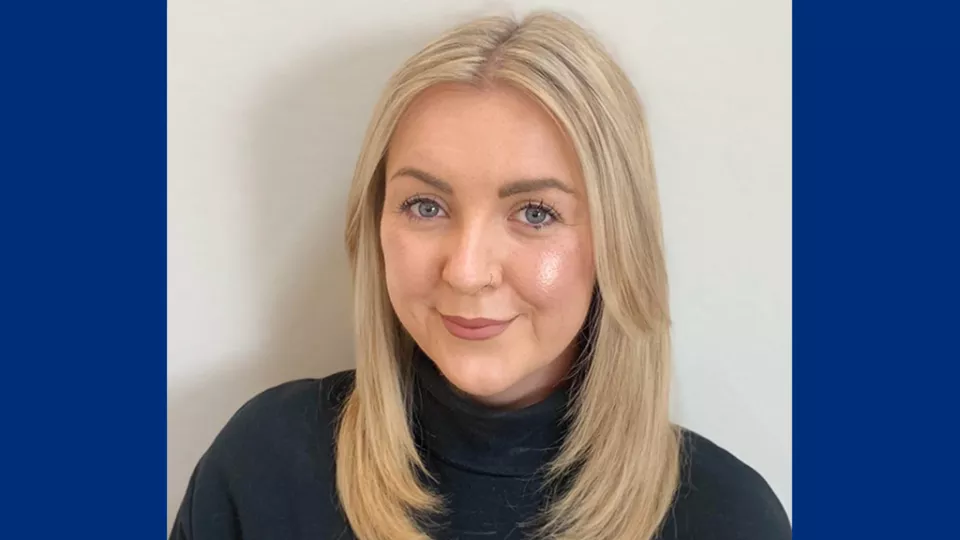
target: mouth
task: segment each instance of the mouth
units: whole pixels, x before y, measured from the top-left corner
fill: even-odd
[[[502,320],[479,318],[465,318],[453,316],[441,315],[443,323],[448,332],[454,336],[461,339],[474,341],[491,339],[503,333],[513,321],[516,317],[506,320]]]

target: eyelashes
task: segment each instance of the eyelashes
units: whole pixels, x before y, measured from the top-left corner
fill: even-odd
[[[555,208],[541,200],[531,199],[523,202],[521,206],[512,212],[511,218],[528,227],[538,230],[562,221],[562,216]],[[448,213],[438,201],[430,197],[418,194],[406,199],[398,206],[397,211],[415,221],[428,220],[449,217]]]
[[[415,195],[402,202],[397,211],[405,214],[412,219],[433,219],[437,217],[446,217],[446,213],[438,202],[428,197],[420,195]]]
[[[537,229],[537,230],[555,223],[561,221],[561,217],[558,211],[551,206],[546,204],[541,200],[537,201],[533,200],[527,200],[516,213],[523,215],[524,223]]]

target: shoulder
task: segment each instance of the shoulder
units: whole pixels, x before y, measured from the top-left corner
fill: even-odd
[[[239,449],[267,451],[283,452],[283,446],[296,442],[312,443],[332,437],[335,422],[341,407],[353,386],[354,372],[350,370],[336,373],[323,378],[293,380],[267,389],[252,397],[237,410],[222,429],[211,447],[211,451],[226,450],[228,454],[235,455]]]
[[[351,370],[336,373],[323,378],[293,380],[267,389],[252,397],[235,412],[216,436],[203,458],[203,464],[209,463],[228,474],[249,474],[253,471],[267,471],[269,463],[280,467],[296,464],[298,456],[311,455],[323,460],[332,455],[335,426],[341,407],[353,386],[354,374]]]
[[[248,532],[274,526],[269,516],[281,516],[281,521],[297,509],[288,506],[290,494],[302,492],[311,509],[310,516],[318,523],[336,523],[335,509],[328,502],[333,499],[334,432],[340,409],[353,386],[353,371],[344,371],[319,379],[304,379],[287,382],[265,390],[251,398],[237,410],[217,435],[194,469],[176,517],[171,538],[181,540],[208,538],[227,539],[246,537]]]
[[[682,430],[681,478],[674,506],[666,519],[662,539],[702,538],[757,540],[786,540],[792,537],[791,524],[781,503],[767,482],[758,472],[726,450],[693,431]]]
[[[347,397],[353,385],[354,371],[349,370],[336,373],[323,378],[301,379],[290,381],[269,388],[252,397],[239,408],[226,425],[225,430],[255,430],[273,427],[281,427],[309,420],[317,414],[336,413]],[[267,426],[262,421],[268,419],[272,421]]]

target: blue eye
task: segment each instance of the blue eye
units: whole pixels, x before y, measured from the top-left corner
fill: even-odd
[[[545,209],[539,207],[531,206],[524,209],[526,221],[532,225],[541,225],[551,217]]]
[[[439,205],[432,201],[427,200],[423,200],[413,204],[412,206],[419,217],[426,218],[432,218],[440,214],[440,209]]]
[[[557,213],[550,207],[540,202],[528,202],[518,213],[520,221],[531,227],[538,229],[553,224],[558,218]]]
[[[409,198],[400,205],[399,210],[412,219],[431,219],[439,217],[444,217],[445,214],[443,209],[439,203],[431,199],[419,196]]]

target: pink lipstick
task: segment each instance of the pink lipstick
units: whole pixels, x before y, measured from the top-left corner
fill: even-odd
[[[504,320],[500,320],[480,318],[473,318],[471,319],[459,317],[442,315],[443,324],[448,331],[456,337],[467,340],[483,340],[490,339],[499,335],[504,332],[514,319]]]

